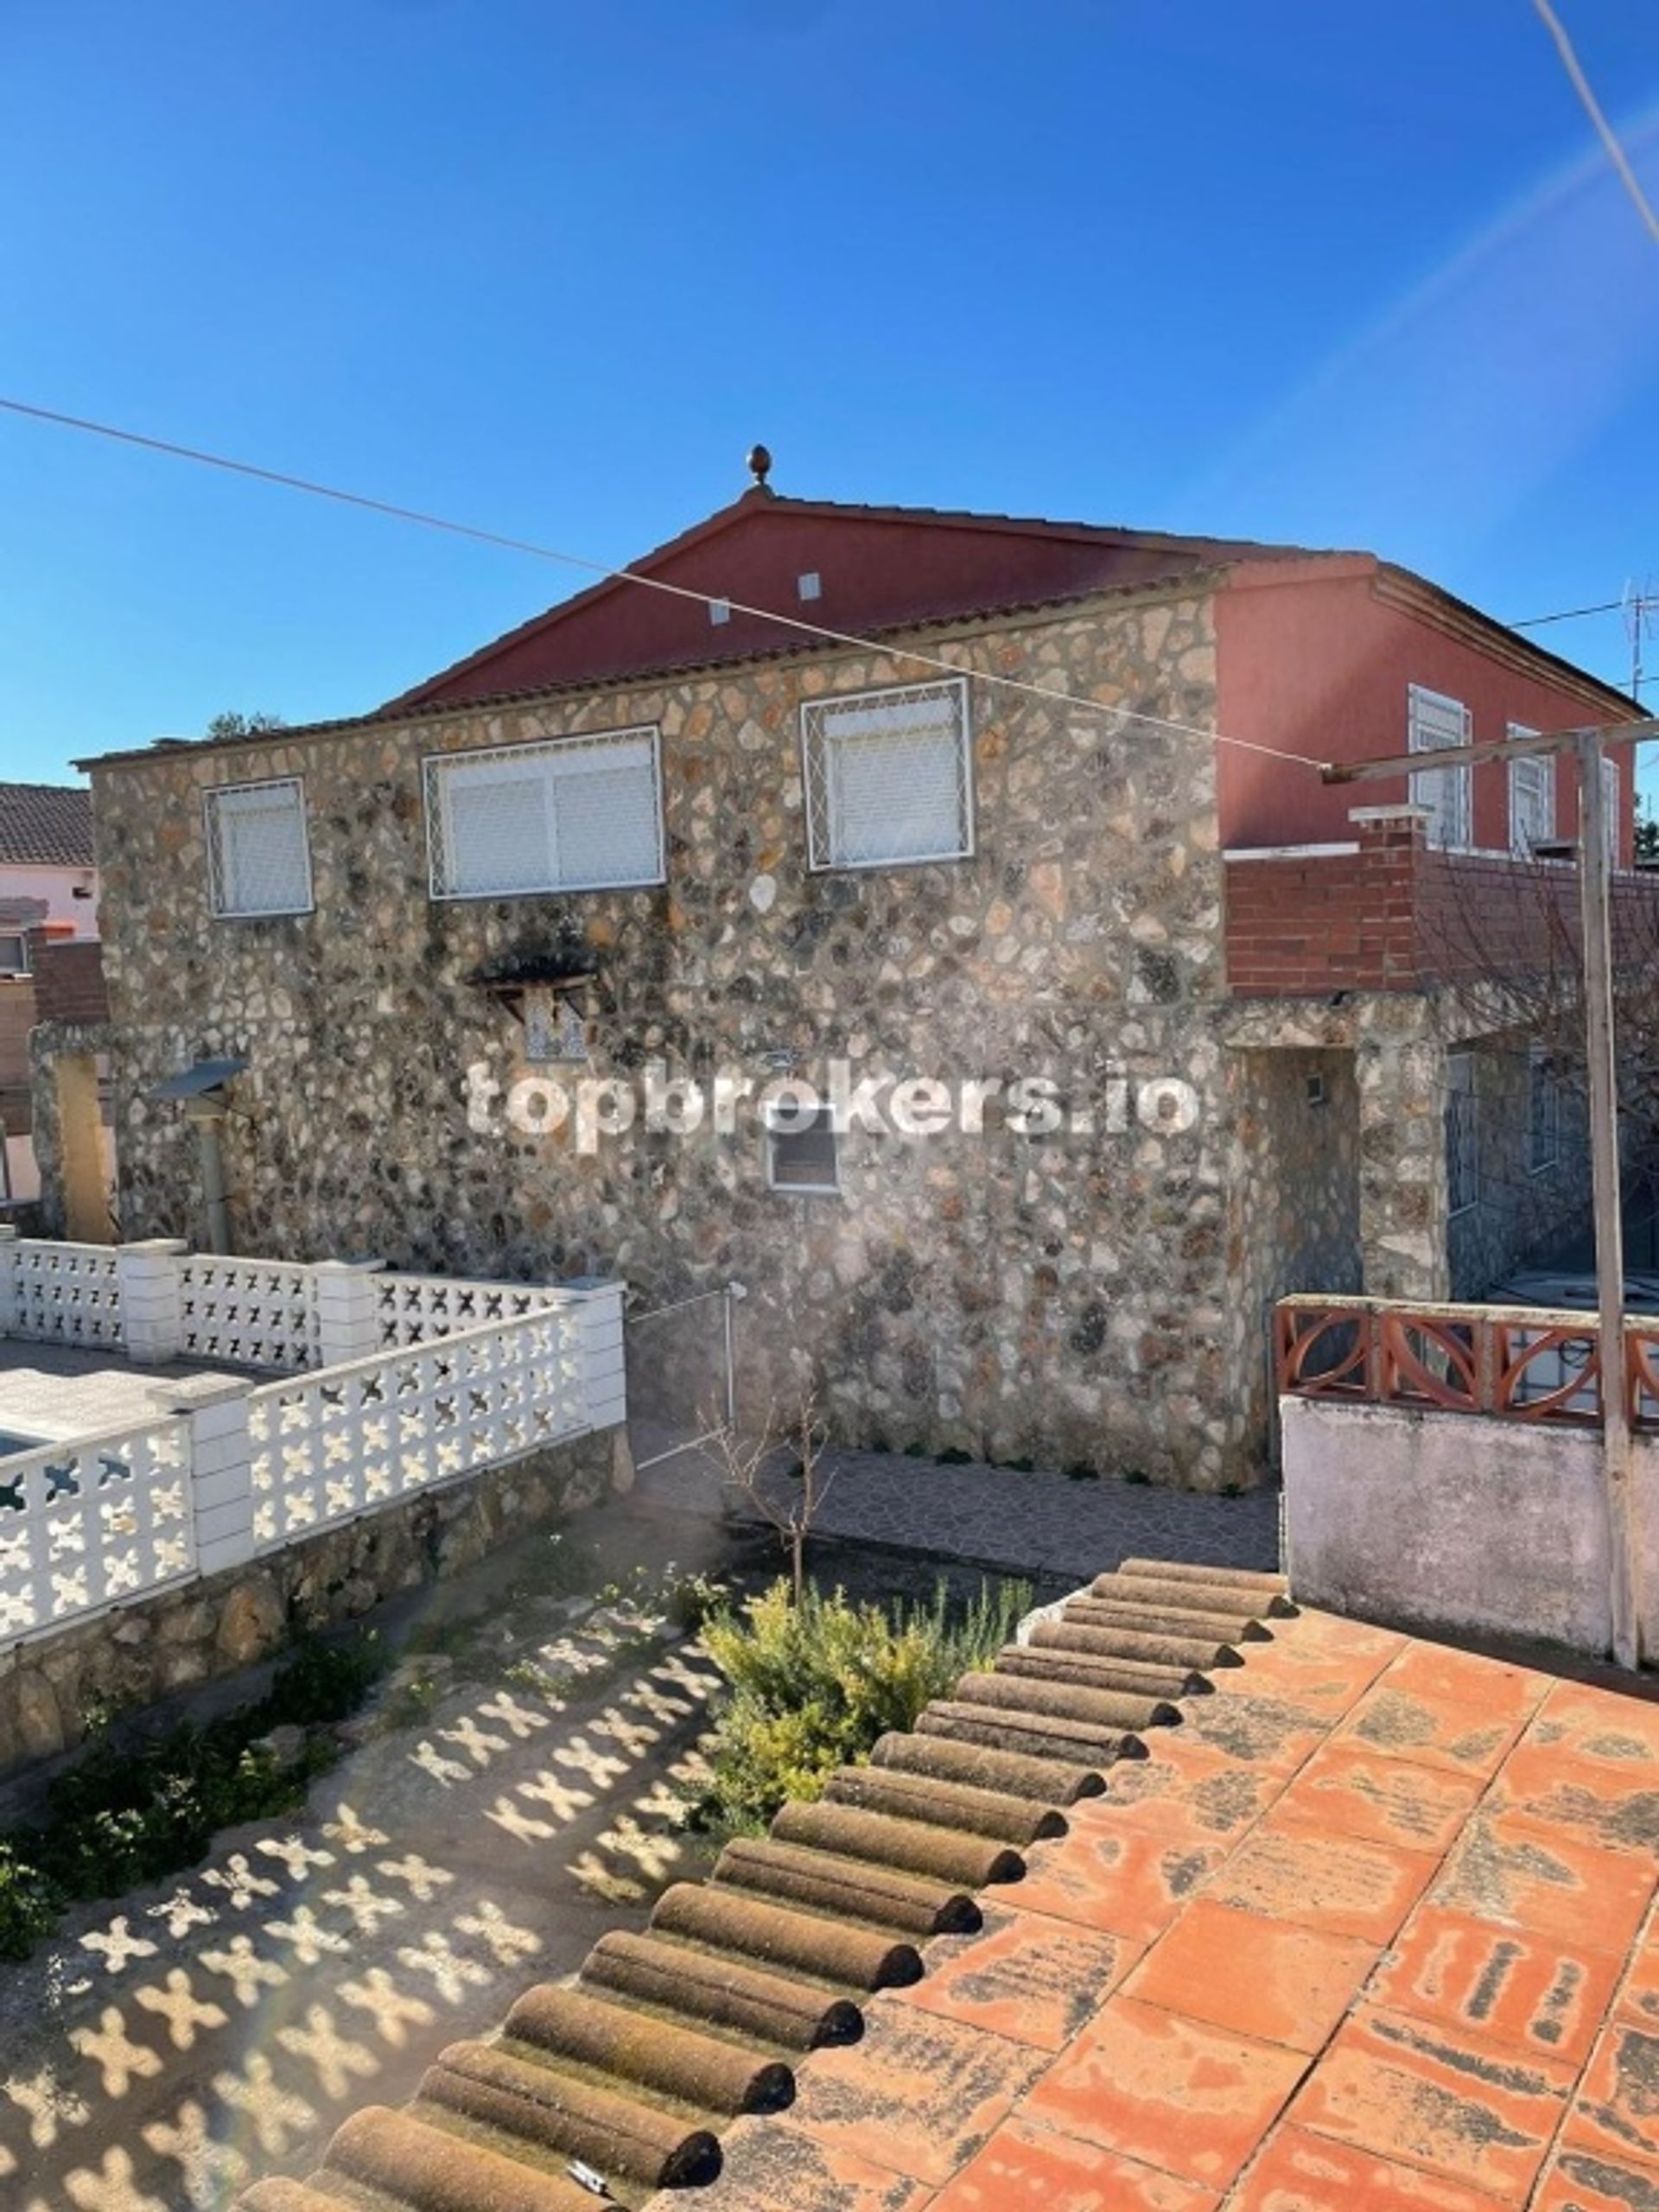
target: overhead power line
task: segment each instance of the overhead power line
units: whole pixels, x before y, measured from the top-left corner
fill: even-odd
[[[1605,113],[1582,68],[1569,36],[1548,0],[1534,0],[1535,8],[1551,35],[1575,92],[1596,130],[1615,170],[1654,243],[1659,244],[1659,217],[1645,194],[1618,137]]]
[[[711,592],[704,591],[367,495],[107,423],[0,396],[0,410],[217,469],[401,521],[584,571],[601,580],[621,582],[762,620],[807,637],[870,652],[887,652],[947,675],[1106,716],[1117,724],[1137,722],[1318,771],[1330,765],[1299,753],[1134,709],[1120,707],[1008,676],[962,667],[958,663],[886,640],[849,632]]]
[[[1627,604],[1627,601],[1620,599],[1571,609],[1556,611],[1537,617],[1512,621],[1507,626],[1518,631],[1619,610]]]

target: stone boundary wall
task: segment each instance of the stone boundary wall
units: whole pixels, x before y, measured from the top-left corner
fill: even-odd
[[[1535,1427],[1514,1419],[1417,1411],[1386,1405],[1320,1403],[1287,1395],[1281,1399],[1287,1554],[1293,1595],[1300,1602],[1387,1623],[1538,1639],[1600,1656],[1611,1643],[1609,1560],[1599,1430]],[[1645,1649],[1659,1649],[1659,1437],[1638,1435],[1632,1444],[1640,1618]]]
[[[293,1638],[356,1618],[400,1592],[459,1573],[505,1542],[627,1484],[632,1477],[624,1429],[579,1436],[474,1478],[424,1492],[217,1576],[176,1586],[0,1654],[0,1772],[69,1750],[86,1738],[89,1709],[138,1710],[270,1657]]]

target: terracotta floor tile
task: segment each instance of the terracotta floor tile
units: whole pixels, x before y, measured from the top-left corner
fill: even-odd
[[[1353,2144],[1402,2164],[1419,2166],[1520,2205],[1543,2160],[1565,2109],[1576,2070],[1561,2063],[1496,2053],[1432,2024],[1367,2006],[1343,2028],[1292,2107],[1292,2123]]]
[[[1600,2028],[1619,1970],[1612,1955],[1425,1904],[1413,1915],[1372,1983],[1370,1995],[1380,2006],[1437,2022],[1465,2036],[1535,2055],[1582,2065]]]
[[[1645,1939],[1630,1960],[1626,1980],[1618,1996],[1617,2009],[1620,2015],[1648,2026],[1659,2034],[1659,1925],[1650,1917]]]
[[[1535,1712],[1559,1678],[1508,1662],[1417,1638],[1410,1640],[1386,1674],[1382,1686],[1431,1701],[1478,1708],[1493,1719],[1522,1722]]]
[[[1519,1743],[1507,1758],[1491,1787],[1489,1803],[1494,1811],[1507,1811],[1529,1822],[1561,1830],[1584,1842],[1659,1858],[1659,1767],[1643,1759],[1627,1764],[1605,1758],[1580,1756],[1567,1744],[1550,1744],[1534,1737]]]
[[[1616,2019],[1604,2031],[1586,2069],[1564,2133],[1565,2142],[1616,2156],[1632,2156],[1659,2167],[1659,2035],[1628,2019]]]
[[[1330,1713],[1271,1688],[1250,1688],[1248,1680],[1243,1688],[1187,1701],[1182,1732],[1240,1764],[1257,1770],[1287,1781],[1329,1737],[1333,1721]]]
[[[894,1995],[894,2001],[956,2019],[1049,2052],[1058,2050],[1083,2026],[1141,1955],[1140,1948],[1119,1936],[1085,1929],[1050,1916],[987,1904],[982,1930],[969,1936],[939,1938],[926,1947],[925,1980]]]
[[[1534,2212],[1659,2212],[1659,2170],[1621,2157],[1563,2145],[1555,2154],[1533,2202]]]
[[[1203,1897],[1193,1902],[1126,1982],[1124,1995],[1237,2033],[1312,2054],[1319,2050],[1331,2036],[1379,1956],[1376,1946],[1227,1907]]]
[[[1122,1821],[1080,1820],[1066,1838],[1033,1847],[1027,1854],[1028,1874],[1008,1895],[1020,1910],[1046,1914],[1120,1936],[1142,1947],[1160,1933],[1226,1856],[1222,1846],[1199,1846]]]
[[[865,2035],[856,2045],[816,2051],[797,2075],[797,2097],[790,2113],[790,2123],[831,2151],[939,2186],[969,2161],[1048,2062],[1045,2054],[954,2020],[934,2018],[910,2005],[878,1999],[867,2008]]]
[[[1527,1741],[1567,1749],[1573,1756],[1600,1760],[1623,1771],[1644,1777],[1659,1773],[1659,1700],[1574,1682],[1560,1682],[1551,1690],[1528,1728]]]
[[[1206,1890],[1216,1901],[1335,1934],[1358,1937],[1381,1947],[1392,1940],[1440,1863],[1427,1854],[1288,1824],[1281,1826],[1277,1808],[1244,1840]]]
[[[1444,2177],[1379,2158],[1359,2148],[1281,2125],[1228,2202],[1228,2212],[1497,2212],[1497,2199]]]
[[[1334,1657],[1375,1659],[1379,1668],[1389,1663],[1408,1648],[1410,1639],[1400,1632],[1368,1624],[1316,1609],[1303,1608],[1293,1621],[1285,1622],[1282,1637],[1276,1637],[1275,1643],[1300,1651],[1318,1651]]]
[[[1281,1793],[1281,1778],[1243,1764],[1180,1731],[1160,1731],[1151,1739],[1154,1747],[1147,1759],[1122,1762],[1111,1771],[1107,1794],[1067,1808],[1073,1833],[1090,1833],[1103,1825],[1122,1824],[1158,1833],[1170,1842],[1204,1846],[1227,1845],[1254,1824]]]
[[[786,2117],[740,2119],[721,2137],[722,2169],[715,2183],[695,2192],[698,2212],[819,2212],[830,2204],[839,2212],[928,2212],[935,2201],[931,2189],[910,2177],[817,2142],[794,2127]]]
[[[1272,1644],[1249,1646],[1244,1667],[1217,1670],[1212,1679],[1217,1695],[1278,1694],[1318,1711],[1332,1721],[1363,1695],[1395,1655],[1393,1649],[1343,1653],[1315,1641],[1304,1643],[1299,1624]]]
[[[1521,1927],[1575,1946],[1585,1944],[1622,1956],[1634,1940],[1656,1889],[1656,1871],[1636,1855],[1585,1846],[1563,1835],[1481,1810],[1472,1819],[1431,1890],[1429,1901],[1478,1917]]]
[[[1425,1695],[1396,1686],[1397,1668],[1389,1669],[1343,1721],[1332,1739],[1335,1745],[1386,1755],[1421,1765],[1465,1775],[1484,1783],[1494,1774],[1518,1736],[1525,1716]]]
[[[1014,2119],[1004,2123],[970,2164],[933,2201],[930,2212],[1216,2212],[1222,2201],[1214,2191],[1166,2174],[1084,2140]]]
[[[1045,2075],[1023,2107],[1023,2118],[1094,2140],[1159,2169],[1221,2190],[1230,2183],[1294,2089],[1307,2063],[1301,2055],[1227,2033],[1120,1997],[1115,1998]]]
[[[1463,1774],[1441,1771],[1357,1746],[1351,1742],[1329,1745],[1315,1753],[1291,1783],[1279,1807],[1280,1816],[1307,1821],[1325,1829],[1425,1852],[1442,1853],[1449,1848],[1483,1790],[1482,1782]]]

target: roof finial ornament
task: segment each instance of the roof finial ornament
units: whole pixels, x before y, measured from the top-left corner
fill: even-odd
[[[747,464],[755,480],[756,488],[765,492],[772,490],[767,480],[772,464],[772,456],[765,444],[758,443],[751,448],[747,458]]]

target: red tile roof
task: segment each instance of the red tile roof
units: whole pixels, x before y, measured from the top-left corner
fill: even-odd
[[[94,860],[91,793],[84,787],[22,783],[0,783],[0,864],[48,866],[91,868]]]

